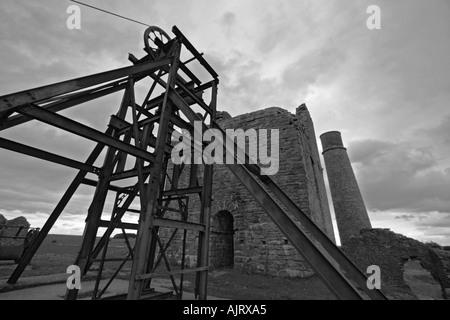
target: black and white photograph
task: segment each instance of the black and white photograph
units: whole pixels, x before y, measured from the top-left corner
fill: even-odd
[[[147,303],[176,317],[234,318],[238,316],[273,318],[280,308],[276,301],[325,300],[449,300],[450,294],[450,2],[446,0],[238,0],[129,0],[0,0],[0,303],[15,300],[173,300],[167,304]]]

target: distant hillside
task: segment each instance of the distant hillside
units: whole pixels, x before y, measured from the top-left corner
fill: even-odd
[[[123,239],[125,238],[123,233],[121,233],[116,235],[112,238],[115,239]],[[127,237],[132,239],[138,237],[136,236],[138,235],[134,234],[127,233],[127,235],[126,233]]]

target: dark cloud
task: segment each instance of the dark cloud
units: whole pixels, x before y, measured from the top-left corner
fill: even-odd
[[[407,143],[393,143],[371,140],[356,141],[349,146],[349,155],[355,166],[359,183],[369,209],[374,210],[404,210],[418,212],[428,212],[432,211],[443,212],[450,212],[450,200],[447,195],[450,188],[450,170],[440,170],[435,166],[437,162],[429,148],[413,146]]]
[[[371,164],[375,159],[386,154],[394,146],[391,143],[382,141],[368,139],[364,141],[357,141],[352,144],[349,151],[351,154],[352,161],[357,163],[361,163],[366,166]]]
[[[50,213],[77,172],[71,169],[67,169],[61,166],[55,165],[39,160],[23,156],[21,157],[11,154],[6,151],[2,151],[0,158],[0,164],[3,170],[0,173],[0,178],[1,182],[0,189],[0,209],[13,210],[18,210],[31,213],[40,211],[41,212]]]
[[[238,51],[234,51],[232,55],[225,59],[219,54],[210,54],[208,58],[214,68],[221,76],[219,103],[222,109],[227,111],[234,115],[242,113],[242,109],[253,110],[265,107],[285,105],[287,97],[280,96],[276,89],[279,85],[278,79],[274,77],[263,77],[263,64],[247,56],[244,52]],[[266,98],[261,99],[262,95]]]
[[[394,220],[395,219],[410,221],[412,220],[417,216],[413,215],[409,215],[403,214],[405,215],[399,215],[395,216]]]
[[[360,163],[364,168],[377,162],[381,162],[385,165],[382,167],[378,165],[379,169],[373,168],[372,169],[386,172],[386,174],[390,174],[391,172],[402,173],[402,175],[409,176],[413,175],[420,171],[433,167],[437,163],[430,148],[413,146],[408,143],[396,143],[367,139],[369,140],[362,140],[351,143],[349,150],[350,155],[353,162]]]
[[[424,227],[430,227],[445,228],[449,228],[450,230],[450,214],[446,214],[444,215],[440,215],[438,219],[436,218],[423,219],[415,224],[419,225],[417,226]]]
[[[3,15],[14,16],[15,19],[0,19],[0,27],[2,31],[2,49],[0,53],[0,59],[14,63],[5,64],[0,82],[2,92],[7,93],[33,87],[99,72],[106,71],[105,62],[116,68],[131,64],[127,60],[128,52],[142,53],[143,44],[141,35],[145,28],[132,23],[128,23],[84,7],[81,12],[82,30],[69,30],[66,26],[68,15],[65,10],[71,3],[65,1],[57,2],[50,0],[28,3],[13,1],[2,1],[0,7]],[[119,2],[109,2],[109,6]]]
[[[260,38],[257,44],[258,51],[262,54],[266,54],[276,49],[280,46],[286,43],[293,35],[290,31],[292,31],[293,26],[289,23],[289,19],[283,19],[282,12],[280,11],[273,11],[268,13],[261,18]]]
[[[346,56],[340,49],[334,46],[329,46],[317,52],[312,52],[303,56],[287,67],[281,76],[281,85],[286,89],[299,92],[306,96],[308,87],[317,84],[318,80],[322,85],[335,80],[336,75],[342,72]]]
[[[440,123],[436,126],[432,128],[422,129],[420,129],[416,132],[420,135],[424,135],[428,137],[437,143],[441,143],[445,145],[447,148],[450,144],[450,113],[442,118]]]
[[[97,0],[94,5],[161,27],[168,32],[176,24],[220,74],[219,107],[235,115],[264,107],[279,106],[292,110],[301,103],[307,101],[318,133],[330,130],[341,130],[345,139],[350,139],[349,152],[369,208],[397,211],[383,223],[395,225],[437,221],[449,210],[448,194],[450,175],[448,156],[450,117],[447,110],[450,97],[450,65],[447,58],[450,54],[450,8],[447,1],[378,1],[382,14],[382,30],[370,31],[366,28],[366,9],[372,2],[364,0],[343,6],[341,1],[324,0],[304,1],[230,1],[224,2],[202,1],[135,1],[132,6],[120,0]],[[0,27],[2,31],[0,57],[2,72],[0,79],[0,95],[129,65],[127,53],[143,56],[142,36],[144,27],[82,6],[82,30],[68,30],[66,26],[68,1],[43,0],[39,1],[1,0],[0,5]],[[43,219],[54,206],[74,175],[76,171],[26,157],[15,157],[10,152],[0,151],[0,206]],[[32,122],[27,126],[1,132],[2,136],[84,161],[92,148],[93,143]],[[63,111],[64,115],[104,131],[110,116],[116,112],[121,99],[119,94]],[[65,211],[76,217],[67,224],[77,223],[92,198],[92,188],[82,188]],[[428,235],[436,231],[445,234],[445,229],[417,224]],[[426,213],[430,211],[438,211],[437,217]],[[202,69],[192,64],[194,73]]]

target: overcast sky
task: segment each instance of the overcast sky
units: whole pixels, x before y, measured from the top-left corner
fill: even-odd
[[[220,1],[202,0],[180,1],[120,0],[86,0],[85,2],[164,29],[169,33],[173,25],[177,25],[206,58],[220,76],[219,108],[235,115],[275,106],[294,112],[297,106],[306,103],[312,115],[317,135],[332,130],[341,131],[357,176],[374,227],[390,228],[394,231],[425,241],[433,241],[450,246],[450,2],[443,0],[350,1],[318,0],[267,1],[259,0]],[[66,8],[74,3],[66,0],[0,0],[0,95],[129,65],[127,58],[129,52],[142,56],[144,26],[81,6],[81,30],[68,30]],[[0,212],[9,218],[25,215],[34,227],[41,227],[75,174],[73,170],[0,150]],[[0,136],[65,154],[84,161],[93,145],[33,121],[25,126],[0,132]],[[81,188],[52,232],[81,234],[87,205],[91,198],[91,188]],[[115,95],[101,107],[102,118],[90,107],[83,106],[64,113],[105,129],[109,115],[115,113],[120,96]],[[381,10],[381,30],[369,30],[366,26],[368,5],[378,5]]]

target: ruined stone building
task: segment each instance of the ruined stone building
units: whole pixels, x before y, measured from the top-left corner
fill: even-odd
[[[210,266],[215,267],[232,266],[236,269],[248,272],[267,274],[276,276],[305,277],[314,274],[310,267],[283,235],[260,206],[255,202],[250,194],[236,179],[225,165],[214,165],[213,199],[210,250]],[[334,241],[335,239],[319,153],[312,120],[306,106],[302,104],[294,115],[283,109],[274,107],[234,117],[226,113],[220,113],[217,121],[223,129],[274,129],[278,129],[280,137],[279,156],[280,160],[278,173],[271,177],[298,206]],[[188,241],[186,265],[194,266],[196,260],[195,251],[196,241]],[[174,259],[180,259],[181,253],[168,250],[168,255]],[[200,205],[193,200],[194,209],[189,214],[198,214]]]
[[[324,157],[341,245],[341,249],[363,273],[367,272],[369,266],[377,266],[380,271],[381,289],[390,299],[448,299],[450,287],[450,252],[446,252],[439,247],[435,247],[393,232],[388,229],[373,229],[354,173],[346,149],[343,144],[340,132],[332,131],[321,135]],[[413,275],[412,279],[408,279],[409,274]]]
[[[418,261],[428,270],[440,286],[444,298],[448,297],[449,279],[450,253],[440,250],[435,250],[416,240],[407,238],[384,229],[373,229],[346,150],[339,132],[333,131],[321,135],[322,147],[337,225],[344,253],[365,273],[369,265],[379,265],[383,270],[381,278],[384,285],[382,290],[389,298],[405,298],[410,299],[416,297],[402,279],[407,261]],[[210,248],[210,268],[230,267],[245,272],[287,277],[309,277],[315,273],[310,266],[288,241],[259,205],[228,169],[225,165],[215,164],[214,169]],[[219,113],[217,121],[223,129],[278,129],[280,138],[279,153],[279,172],[271,177],[283,190],[322,230],[331,239],[335,241],[331,215],[324,182],[324,171],[322,167],[313,123],[306,105],[301,105],[294,115],[284,109],[275,107],[233,117],[225,112]],[[185,266],[195,267],[197,258],[196,253],[198,232],[188,231]],[[181,264],[182,237],[177,235],[165,254],[176,263]],[[198,216],[200,211],[200,202],[195,197],[189,198],[190,215]],[[189,186],[188,175],[181,174],[180,188]],[[198,179],[202,178],[202,172],[197,172]]]
[[[0,213],[0,261],[5,260],[15,260],[19,259],[21,255],[24,248],[24,239],[27,235],[30,225],[26,218],[22,217],[18,217],[12,220],[8,220]]]

